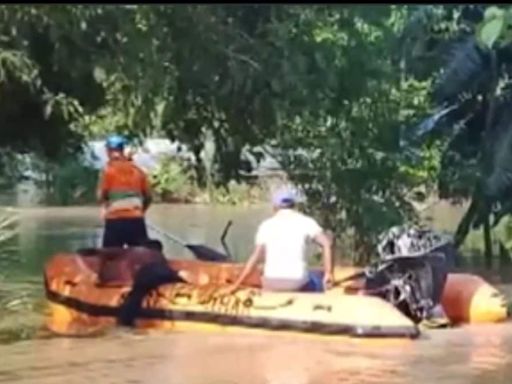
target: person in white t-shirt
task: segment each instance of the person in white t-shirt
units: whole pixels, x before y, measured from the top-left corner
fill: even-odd
[[[298,291],[303,289],[308,284],[309,278],[306,256],[306,250],[307,242],[312,240],[322,247],[324,264],[324,273],[323,280],[324,290],[332,287],[333,277],[332,245],[330,239],[316,221],[312,218],[295,210],[296,198],[292,190],[284,189],[277,192],[273,197],[274,215],[261,223],[256,234],[255,247],[241,274],[234,284],[227,291],[234,292],[261,261],[264,261],[262,281],[263,288],[269,290]]]

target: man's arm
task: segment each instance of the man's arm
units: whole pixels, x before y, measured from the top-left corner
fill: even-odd
[[[324,285],[324,289],[328,289],[332,286],[333,280],[333,266],[332,243],[332,239],[326,233],[322,228],[314,219],[309,219],[309,228],[308,232],[310,237],[319,245],[322,247],[323,260],[324,268],[324,276],[323,281]]]
[[[252,272],[253,272],[257,265],[264,260],[265,254],[265,250],[264,245],[257,245],[246,263],[242,272],[231,288],[231,292],[239,288],[239,287],[250,274]]]
[[[322,231],[314,237],[315,242],[317,242],[322,248],[324,266],[324,270],[325,276],[330,278],[332,283],[333,269],[332,243],[332,242],[329,236],[328,236]]]

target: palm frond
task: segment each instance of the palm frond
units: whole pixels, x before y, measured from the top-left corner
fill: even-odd
[[[447,147],[447,151],[457,153],[464,159],[472,158],[478,154],[480,150],[482,137],[484,133],[485,126],[486,110],[480,105],[474,105],[474,109],[471,114],[467,115],[465,119],[459,120],[457,125],[454,125],[451,131],[451,137]]]
[[[17,214],[12,214],[5,212],[0,213],[0,262],[7,260],[12,252],[12,248],[10,242],[18,233],[18,220],[19,218]]]
[[[472,194],[472,184],[478,180],[479,170],[477,159],[477,156],[471,159],[466,159],[459,154],[455,152],[445,152],[442,157],[441,162],[441,169],[439,173],[437,182],[438,186],[438,191],[440,199],[453,199],[470,198]]]
[[[411,134],[412,134],[416,137],[423,137],[431,132],[440,126],[443,122],[447,120],[450,115],[455,109],[459,108],[459,104],[455,104],[444,108],[437,108],[434,113],[422,121],[417,125],[410,130]]]
[[[494,204],[493,203],[492,214],[492,227],[495,227],[499,225],[503,218],[512,213],[512,201],[508,200],[506,201],[499,201]]]
[[[479,23],[483,20],[485,12],[487,5],[479,4],[469,4],[467,5],[461,6],[461,10],[460,19],[461,22],[471,23],[471,24],[475,25]]]
[[[474,183],[479,180],[482,136],[485,124],[485,110],[482,108],[476,110],[465,120],[452,130],[452,135],[444,152],[441,159],[441,167],[438,179],[438,186],[440,197],[450,199],[455,197],[460,198],[469,198],[472,194]]]
[[[473,202],[476,208],[470,223],[472,228],[476,229],[484,225],[489,215],[493,215],[492,226],[496,226],[501,221],[503,217],[510,213],[512,206],[509,202],[508,196],[512,190],[512,113],[511,109],[512,105],[505,97],[501,99],[507,101],[498,104],[496,112],[496,123],[489,131],[485,133],[489,142],[489,147],[485,150],[481,148],[482,158],[487,157],[488,161],[480,163],[479,178],[474,184],[477,185],[477,189],[481,192],[473,197]],[[482,165],[487,165],[483,169]]]
[[[412,6],[415,7],[411,9],[411,14],[409,18],[400,35],[400,38],[402,42],[405,40],[410,39],[421,36],[429,29],[432,24],[432,19],[434,15],[435,11],[435,6],[424,6],[416,7]]]
[[[496,200],[512,190],[512,103],[507,103],[502,106],[502,113],[499,114],[496,125],[492,131],[492,135],[490,145],[490,172],[483,182],[483,188],[484,196],[491,201]]]
[[[433,95],[435,100],[441,105],[446,103],[451,104],[462,94],[467,92],[472,93],[478,92],[485,88],[485,80],[488,76],[489,61],[487,53],[480,48],[473,37],[469,37],[459,43],[455,43],[453,48],[448,56],[448,64],[439,77]]]

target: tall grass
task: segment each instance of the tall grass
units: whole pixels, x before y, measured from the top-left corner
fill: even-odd
[[[31,338],[36,333],[40,326],[42,318],[42,312],[41,287],[40,282],[20,281],[12,277],[12,268],[14,264],[20,260],[19,248],[16,245],[16,238],[19,232],[19,214],[5,210],[0,213],[0,343],[10,342],[22,339]]]

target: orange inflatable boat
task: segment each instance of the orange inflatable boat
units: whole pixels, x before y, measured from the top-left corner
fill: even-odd
[[[357,294],[357,281],[343,284],[329,291],[321,293],[279,292],[267,292],[260,289],[260,272],[255,272],[247,279],[247,286],[233,294],[222,294],[222,288],[234,281],[241,271],[242,264],[219,263],[190,260],[171,260],[170,266],[184,276],[189,283],[178,283],[162,285],[145,297],[135,325],[139,328],[172,329],[204,329],[225,330],[235,328],[255,328],[265,330],[276,330],[329,335],[347,335],[363,337],[398,337],[415,338],[420,334],[417,325],[385,300],[373,296]],[[45,285],[49,308],[46,324],[50,331],[63,335],[77,335],[115,325],[119,309],[131,287],[129,282],[104,286],[99,283],[103,260],[98,249],[98,255],[58,254],[51,258],[45,268]],[[449,276],[442,303],[451,321],[456,323],[495,322],[503,320],[507,317],[506,301],[500,293],[481,279],[471,275],[456,274]],[[339,280],[359,270],[354,268],[336,268],[334,279]]]
[[[452,324],[496,323],[508,319],[508,302],[502,293],[479,276],[465,273],[449,273],[441,299],[442,306]],[[189,260],[174,260],[169,262],[174,269],[191,272],[191,277],[197,279],[197,283],[212,281],[218,284],[228,284],[233,282],[242,270],[242,266],[229,263],[212,263]],[[361,281],[344,282],[339,288],[332,289],[332,293],[337,293],[341,295],[352,295],[356,294],[361,297],[359,290],[361,285]],[[350,267],[336,267],[334,275],[337,281],[343,280],[347,277],[363,270],[362,268]],[[257,272],[245,282],[250,286],[257,288],[261,287],[260,276]]]

